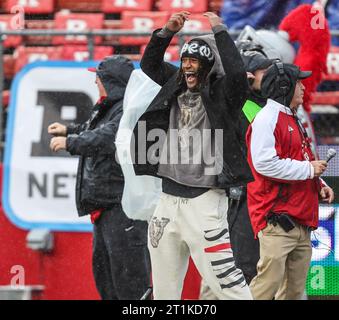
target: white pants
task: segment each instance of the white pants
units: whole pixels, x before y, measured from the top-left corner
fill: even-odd
[[[154,299],[180,300],[184,278],[187,270],[190,254],[203,279],[218,299],[252,299],[252,297],[241,270],[235,267],[232,250],[231,251],[227,219],[227,199],[224,190],[212,189],[200,196],[192,199],[177,197],[162,193],[160,200],[149,225],[148,244],[151,257]]]

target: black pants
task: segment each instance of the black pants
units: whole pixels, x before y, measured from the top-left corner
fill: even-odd
[[[132,220],[127,217],[123,211],[121,205],[117,204],[112,209],[104,211],[94,225],[93,248],[93,270],[96,286],[103,300],[139,300],[147,290],[150,285],[151,268],[149,254],[147,246],[147,222],[138,220]]]
[[[257,273],[256,268],[259,259],[259,241],[255,239],[248,212],[246,190],[244,192],[239,199],[233,199],[229,196],[228,220],[231,244],[236,266],[243,271],[247,283],[248,285]]]

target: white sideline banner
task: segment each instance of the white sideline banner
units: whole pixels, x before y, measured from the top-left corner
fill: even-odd
[[[59,61],[57,62],[36,62],[27,66],[15,77],[11,90],[11,101],[9,107],[6,136],[4,167],[3,198],[3,206],[6,214],[15,225],[23,229],[42,228],[63,231],[91,231],[92,227],[87,216],[79,219],[75,203],[75,186],[78,158],[69,156],[65,151],[54,154],[49,150],[49,144],[51,137],[46,131],[49,124],[56,121],[66,124],[73,122],[82,122],[87,119],[91,108],[99,96],[95,82],[95,74],[88,72],[86,68],[96,66],[95,62],[84,62],[80,63]]]

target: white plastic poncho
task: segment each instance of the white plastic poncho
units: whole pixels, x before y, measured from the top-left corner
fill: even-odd
[[[140,69],[136,69],[132,73],[126,89],[123,105],[123,115],[120,122],[115,142],[117,151],[118,160],[121,166],[125,179],[125,183],[122,200],[122,206],[124,211],[129,218],[149,221],[159,200],[161,192],[161,179],[150,176],[136,176],[134,171],[132,159],[130,151],[130,144],[134,128],[138,120],[161,89],[161,87],[152,80]]]

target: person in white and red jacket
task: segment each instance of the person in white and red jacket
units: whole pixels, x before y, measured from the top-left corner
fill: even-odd
[[[295,65],[278,62],[272,65],[267,71],[262,80],[262,92],[268,99],[266,106],[259,112],[247,132],[248,159],[255,181],[248,183],[248,207],[253,229],[260,242],[260,259],[257,265],[258,275],[251,281],[250,288],[254,299],[300,299],[304,291],[307,274],[310,263],[312,252],[310,232],[318,227],[318,216],[319,196],[328,203],[332,202],[334,197],[333,190],[320,179],[320,175],[326,170],[327,161],[315,161],[307,135],[296,115],[296,109],[303,103],[304,87],[300,80],[311,76],[311,72],[301,70]]]

